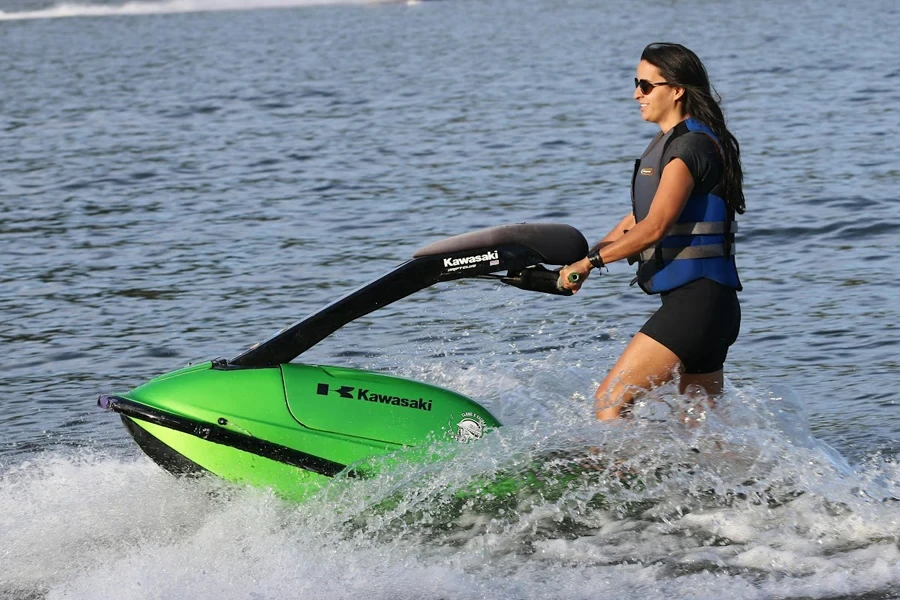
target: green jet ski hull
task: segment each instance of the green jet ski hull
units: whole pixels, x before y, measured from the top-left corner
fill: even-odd
[[[130,434],[149,456],[172,473],[183,474],[210,472],[226,480],[271,489],[285,497],[300,501],[347,467],[363,460],[438,440],[469,442],[501,424],[488,410],[472,400],[454,392],[420,382],[355,369],[294,364],[265,368],[231,368],[205,363],[160,376],[126,394],[100,398],[105,407],[120,413]]]

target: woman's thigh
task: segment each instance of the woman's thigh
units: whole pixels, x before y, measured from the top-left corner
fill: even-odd
[[[652,338],[642,333],[637,333],[631,341],[601,384],[595,395],[595,408],[598,419],[609,419],[618,417],[621,410],[633,401],[634,397],[651,388],[669,381],[676,377],[681,367],[681,361],[672,351]]]

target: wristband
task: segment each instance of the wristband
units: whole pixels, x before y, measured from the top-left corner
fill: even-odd
[[[592,250],[587,256],[587,258],[593,267],[599,269],[605,266],[605,264],[600,255],[599,250]]]

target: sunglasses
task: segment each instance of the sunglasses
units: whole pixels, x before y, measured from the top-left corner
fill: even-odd
[[[640,88],[642,94],[646,95],[652,92],[653,89],[659,86],[670,85],[670,82],[660,82],[654,83],[644,79],[639,79],[635,78],[634,80],[635,88]]]

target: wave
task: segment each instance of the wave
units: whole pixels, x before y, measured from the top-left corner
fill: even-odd
[[[224,11],[235,11],[280,8],[351,4],[362,5],[397,3],[397,0],[218,0],[168,0],[161,2],[134,1],[121,4],[60,3],[40,10],[7,12],[0,10],[0,21],[47,19],[71,17],[92,17],[165,14]]]

